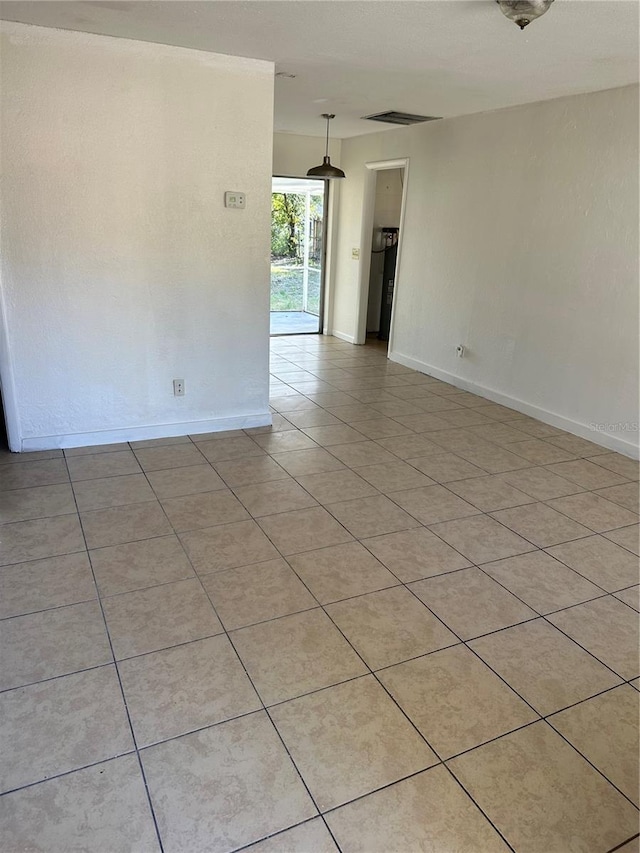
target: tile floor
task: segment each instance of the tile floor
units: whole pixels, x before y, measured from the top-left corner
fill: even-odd
[[[5,452],[0,459],[0,728],[2,743],[0,814],[1,853],[91,851],[140,853],[253,850],[257,853],[379,853],[516,851],[520,853],[596,853],[638,851],[638,462],[388,361],[380,345],[357,348],[332,338],[309,336],[272,340],[272,428],[14,456]]]

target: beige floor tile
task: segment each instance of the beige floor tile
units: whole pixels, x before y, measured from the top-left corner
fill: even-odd
[[[423,524],[428,525],[478,514],[478,509],[455,495],[445,487],[440,485],[435,485],[427,487],[394,493],[391,499]]]
[[[196,571],[202,575],[275,558],[279,556],[278,552],[265,535],[256,522],[251,520],[184,533],[180,538],[188,556]]]
[[[412,432],[409,428],[390,418],[381,417],[358,422],[356,425],[357,430],[368,438],[373,440],[396,436],[406,435]]]
[[[191,439],[186,435],[177,436],[143,440],[135,441],[129,443],[132,450],[137,451],[135,450],[157,447],[162,447],[179,444],[191,444]]]
[[[140,473],[141,469],[132,451],[128,450],[109,453],[101,453],[71,457],[66,461],[72,482],[83,480]]]
[[[318,448],[318,444],[308,436],[297,430],[295,431],[287,431],[255,436],[254,440],[261,449],[272,455],[284,452],[314,449]]]
[[[13,452],[3,447],[0,451],[0,465],[20,463],[21,464],[25,462],[46,460],[63,457],[63,451],[59,449],[58,450],[38,451]]]
[[[402,461],[398,461],[390,464],[373,465],[355,469],[356,473],[381,492],[385,494],[433,485],[433,480],[417,470],[411,465]]]
[[[68,483],[69,477],[65,460],[61,458],[39,461],[24,461],[20,463],[3,466],[0,478],[0,491],[28,488],[39,486]]]
[[[470,566],[469,561],[434,534],[421,527],[414,529],[366,539],[363,544],[404,583]]]
[[[298,478],[298,482],[318,501],[322,504],[327,504],[347,500],[351,500],[378,495],[378,490],[352,470],[344,470],[303,476]]]
[[[285,556],[351,541],[352,537],[343,526],[338,523],[322,506],[264,517],[258,522],[271,541]]]
[[[96,591],[89,562],[86,553],[72,554],[8,566],[0,569],[0,619],[81,602],[96,599]]]
[[[284,703],[271,710],[271,715],[290,753],[321,812],[333,808],[437,763],[438,759],[373,676],[366,676]]]
[[[638,758],[639,749],[638,720],[640,713],[640,697],[637,691],[626,684],[581,703],[549,718],[549,722],[614,784],[636,804],[640,804],[639,792]]]
[[[411,465],[431,478],[438,483],[446,483],[487,474],[484,470],[452,453],[442,453],[437,455],[415,458],[411,458]]]
[[[234,631],[230,637],[263,701],[269,706],[367,673],[366,668],[322,610],[316,609]]]
[[[134,756],[123,756],[4,796],[0,801],[0,822],[3,827],[3,843],[6,851],[47,851],[51,853],[67,853],[72,850],[108,851],[112,853],[157,853],[160,849],[138,761]]]
[[[548,613],[598,597],[604,594],[603,590],[593,584],[563,564],[540,550],[522,555],[483,565],[482,569],[535,610],[542,614]]]
[[[317,505],[317,501],[304,489],[293,480],[289,478],[269,482],[235,488],[235,494],[253,517],[259,517],[306,508]]]
[[[592,456],[591,460],[596,464],[618,474],[628,480],[636,481],[639,479],[640,465],[638,461],[614,452],[612,453],[598,454],[597,458]]]
[[[404,415],[419,414],[424,410],[410,402],[395,399],[392,401],[375,401],[371,402],[371,406],[377,410],[380,414],[393,419]],[[362,381],[362,387],[365,387],[365,383]]]
[[[627,587],[638,581],[638,559],[623,548],[601,536],[593,536],[546,549],[551,555],[607,591],[614,591]]]
[[[285,479],[290,475],[270,456],[264,455],[243,459],[229,460],[216,463],[215,468],[227,485],[232,488]]]
[[[344,853],[385,853],[407,851],[454,851],[460,853],[505,853],[509,849],[469,797],[443,767],[436,767],[344,806],[328,814],[326,820]]]
[[[550,465],[549,470],[581,486],[585,489],[597,489],[625,482],[628,478],[624,477],[586,459],[581,459],[574,461],[566,462]]]
[[[604,498],[592,493],[583,493],[577,495],[556,499],[548,502],[548,505],[584,525],[597,532],[602,532],[637,523],[638,515]]]
[[[595,443],[574,435],[566,433],[555,436],[551,436],[547,439],[549,443],[568,451],[572,452],[582,457],[607,454],[607,450]]]
[[[479,569],[474,567],[418,581],[409,587],[448,627],[464,640],[504,628],[534,618],[537,614]]]
[[[346,424],[340,422],[336,425],[310,427],[304,429],[305,435],[312,439],[318,445],[325,447],[336,445],[362,441],[363,437],[362,433]]]
[[[85,544],[77,514],[71,514],[56,517],[19,522],[0,526],[0,566],[72,553],[84,550]]]
[[[349,467],[354,468],[374,464],[385,464],[397,462],[397,457],[383,447],[379,443],[372,441],[363,441],[340,445],[331,446],[331,453],[338,459]]]
[[[120,442],[118,443],[112,443],[69,448],[64,449],[64,456],[68,458],[82,456],[93,455],[100,453],[106,453],[129,450],[130,446],[127,442]]]
[[[533,467],[504,473],[500,476],[503,481],[536,499],[542,501],[577,493],[583,491],[582,487],[562,477],[543,467]]]
[[[223,629],[198,579],[180,581],[140,591],[132,592],[105,599],[103,603],[105,616],[117,660],[158,650],[221,633]]]
[[[488,443],[486,448],[461,449],[456,452],[463,458],[490,474],[496,474],[524,468],[532,465],[531,461],[527,460],[504,448]]]
[[[219,616],[227,630],[238,628],[316,607],[317,602],[297,576],[282,558],[214,573],[203,577],[203,584],[213,603]]]
[[[484,415],[471,408],[466,409],[445,411],[439,417],[445,421],[446,426],[453,427],[462,427],[467,428],[488,425],[497,425]],[[489,440],[493,440],[488,436],[494,434],[489,432],[485,437]]]
[[[608,532],[604,534],[606,538],[620,545],[629,551],[637,555],[640,555],[639,529],[638,524]]]
[[[272,415],[272,424],[268,426],[248,428],[243,431],[248,435],[269,434],[273,432],[289,430],[295,429],[294,425],[288,419],[281,415],[274,413]]]
[[[458,639],[405,588],[397,587],[347,600],[327,606],[327,612],[371,669],[376,670],[457,643]]]
[[[524,416],[514,425],[518,430],[536,438],[544,438],[552,436],[566,435],[562,430],[531,418]]]
[[[100,608],[97,602],[84,602],[0,621],[0,691],[109,663],[113,660]]]
[[[205,465],[206,461],[200,450],[204,445],[187,444],[175,444],[167,446],[154,447],[136,450],[135,454],[143,470],[147,472],[198,465]]]
[[[242,521],[249,518],[249,514],[230,490],[225,489],[216,491],[166,499],[161,502],[171,524],[176,532],[182,532],[219,525]]]
[[[117,677],[114,666],[107,666],[0,693],[0,733],[4,758],[0,764],[0,791],[7,791],[125,753],[133,749],[133,742]]]
[[[532,544],[485,515],[479,515],[438,524],[433,526],[433,531],[440,537],[475,564],[491,561],[535,550]]]
[[[482,425],[468,427],[469,433],[492,443],[508,448],[512,443],[526,441],[528,437],[521,429],[516,428],[516,424],[506,424],[493,421],[485,416],[481,415],[486,423]],[[475,415],[477,411],[473,410],[471,412]],[[459,426],[464,426],[464,424],[459,424]]]
[[[319,817],[257,843],[248,848],[247,853],[295,853],[295,851],[308,851],[308,853],[338,853],[338,849],[324,823]]]
[[[266,714],[262,712],[218,725],[144,750],[141,755],[165,850],[175,853],[191,853],[197,849],[226,853],[316,815],[316,810]]]
[[[470,794],[518,853],[575,850],[609,850],[628,838],[637,828],[637,813],[633,806],[544,722],[539,722],[452,760],[449,766]]]
[[[225,488],[225,484],[219,475],[207,464],[198,464],[190,466],[153,471],[147,474],[150,483],[159,499],[163,499],[214,491]]]
[[[471,641],[470,645],[513,689],[542,715],[549,714],[594,695],[615,685],[621,680],[571,640],[542,619],[520,625]]]
[[[194,577],[193,569],[176,536],[173,535],[99,549],[91,551],[91,560],[100,592],[102,596],[108,596]]]
[[[590,535],[591,530],[572,520],[543,503],[533,503],[522,507],[518,507],[491,513],[492,517],[504,525],[539,547],[547,547]]]
[[[379,439],[379,444],[399,458],[403,460],[410,459],[432,455],[438,455],[442,453],[442,448],[433,442],[424,434],[410,434]]]
[[[0,524],[61,515],[77,512],[71,486],[67,484],[43,486],[0,492]]]
[[[516,420],[525,422],[528,418],[521,413],[502,405],[487,402],[487,404],[479,407],[479,410],[488,417],[500,422],[510,422]]]
[[[74,483],[73,489],[79,511],[84,511],[156,500],[155,496],[144,474],[126,475],[78,481]]]
[[[400,706],[441,757],[445,759],[483,743],[533,721],[538,717],[512,690],[466,647],[460,644],[389,668],[378,673],[378,677]]]
[[[81,513],[81,520],[88,548],[93,549],[167,535],[174,532],[159,502],[155,501],[125,506],[113,507]]]
[[[483,512],[488,512],[532,503],[533,499],[528,495],[505,482],[502,475],[490,475],[482,477],[476,477],[455,482],[449,483],[447,488]]]
[[[312,409],[290,413],[289,420],[294,426],[300,429],[304,429],[321,426],[338,425],[342,423],[339,419],[329,412],[322,409]]]
[[[210,463],[214,463],[234,459],[242,459],[254,456],[263,456],[265,452],[253,439],[243,435],[239,435],[235,437],[219,438],[199,441],[197,447]],[[263,438],[269,436],[255,436]]]
[[[144,746],[178,736],[260,709],[262,705],[227,637],[220,635],[120,662],[119,669],[127,704],[138,746]]]
[[[426,412],[425,413],[416,415],[400,416],[396,421],[417,433],[421,433],[447,429],[452,425],[447,418],[447,413],[433,414]],[[439,398],[430,396],[427,402],[444,402]],[[425,390],[413,388],[411,393],[419,392],[425,394]],[[457,414],[463,414],[466,410],[459,409]]]
[[[273,455],[273,460],[292,476],[297,477],[304,475],[341,470],[345,467],[334,455],[321,448],[316,449],[292,451]]]
[[[640,837],[636,833],[635,837],[621,847],[616,848],[616,853],[640,853]]]
[[[532,438],[522,441],[517,441],[509,444],[509,450],[526,459],[535,465],[545,465],[553,463],[557,463],[574,459],[576,454],[560,447],[550,443],[543,439]]]
[[[640,592],[640,587],[637,585],[616,593],[615,597],[624,602],[637,611],[640,612],[640,602],[639,598]]]
[[[601,497],[613,502],[637,514],[640,511],[639,502],[640,491],[637,483],[628,483],[599,490],[594,493]]]
[[[640,674],[640,658],[637,614],[629,607],[615,598],[608,596],[555,613],[548,617],[551,622],[626,680],[636,677]]]
[[[404,530],[419,526],[415,518],[400,508],[395,503],[385,496],[378,496],[329,504],[327,508],[335,518],[357,538],[367,537]],[[402,493],[396,493],[395,500]]]
[[[288,561],[321,604],[328,603],[398,585],[398,579],[386,569],[376,558],[359,543],[352,542],[343,545],[339,545],[291,556]]]

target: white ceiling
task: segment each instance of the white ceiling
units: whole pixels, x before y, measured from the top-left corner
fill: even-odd
[[[381,130],[391,126],[361,120],[365,115],[390,109],[448,117],[631,84],[638,81],[638,0],[556,0],[546,15],[523,31],[503,16],[494,0],[367,0],[158,0],[62,2],[55,0],[5,0],[0,17],[9,20],[195,48],[220,53],[274,60],[277,70],[294,74],[296,79],[276,78],[275,128],[279,131],[323,136],[325,125],[319,114],[330,111],[337,116],[331,127],[332,136],[343,138]]]

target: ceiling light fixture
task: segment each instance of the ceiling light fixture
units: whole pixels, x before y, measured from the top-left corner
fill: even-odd
[[[307,177],[312,177],[328,179],[341,179],[346,177],[344,172],[331,164],[329,154],[329,123],[336,116],[333,114],[321,114],[327,123],[326,134],[326,144],[325,153],[322,164],[318,166],[310,168],[307,173]]]
[[[522,30],[534,20],[542,16],[549,8],[553,0],[496,0],[500,8],[504,15],[518,25]]]

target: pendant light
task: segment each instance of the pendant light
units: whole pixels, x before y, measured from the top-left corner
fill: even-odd
[[[500,8],[504,15],[518,25],[522,31],[529,23],[544,14],[549,8],[553,0],[496,0]]]
[[[341,179],[346,177],[344,172],[331,164],[329,154],[329,122],[336,116],[333,114],[321,114],[327,123],[326,134],[326,143],[325,154],[322,165],[310,168],[307,173],[307,177],[312,177],[328,179]]]

